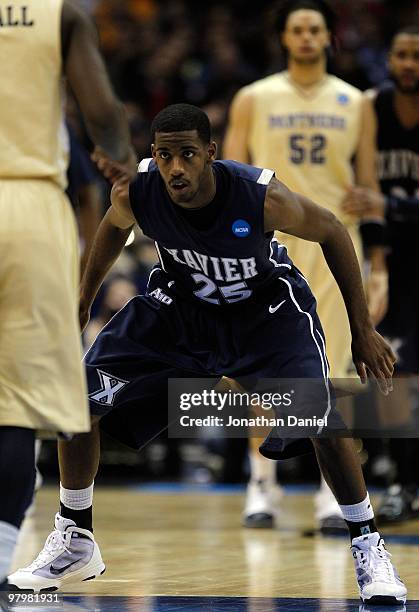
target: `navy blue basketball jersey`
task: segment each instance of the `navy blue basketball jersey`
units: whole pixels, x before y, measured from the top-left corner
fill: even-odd
[[[382,192],[388,196],[395,196],[399,198],[419,198],[419,124],[409,129],[402,125],[395,111],[394,103],[395,89],[393,85],[389,84],[378,90],[375,102],[375,109],[377,121],[378,176]],[[411,250],[417,253],[417,224],[407,223],[405,219],[393,215],[388,221],[389,241],[394,250],[400,250],[404,253]]]
[[[394,195],[398,197],[419,197],[419,124],[410,129],[408,129],[402,125],[395,111],[394,104],[395,88],[391,85],[387,85],[378,91],[375,101],[378,129],[377,134],[378,162],[378,173],[381,189],[386,195]]]
[[[213,223],[205,229],[198,228],[179,212],[179,207],[170,198],[155,163],[152,159],[145,159],[140,163],[137,177],[130,187],[130,203],[137,222],[145,234],[155,241],[161,267],[175,282],[175,292],[189,299],[200,300],[202,304],[220,306],[238,303],[255,297],[279,277],[285,274],[292,267],[286,251],[273,236],[273,232],[264,233],[264,203],[268,184],[275,172],[232,161],[215,161],[213,165],[217,186],[217,195],[222,184],[223,202]]]

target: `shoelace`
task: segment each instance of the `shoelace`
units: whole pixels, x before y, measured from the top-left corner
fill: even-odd
[[[70,554],[72,554],[69,548],[71,541],[71,532],[63,532],[55,529],[47,538],[44,547],[36,558],[28,568],[28,570],[44,566],[54,555],[59,549],[66,550]]]
[[[393,583],[395,582],[395,578],[391,561],[390,562],[391,554],[381,545],[377,546],[372,546],[368,551],[357,551],[356,554],[360,567],[375,581],[380,582]]]

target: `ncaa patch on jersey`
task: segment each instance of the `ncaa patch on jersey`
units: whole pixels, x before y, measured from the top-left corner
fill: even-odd
[[[246,221],[242,219],[237,219],[232,225],[232,230],[233,234],[237,237],[242,238],[249,236],[251,232],[251,228],[250,224]]]
[[[346,105],[348,104],[350,100],[348,95],[343,93],[342,94],[338,94],[337,98],[337,102],[342,105]]]

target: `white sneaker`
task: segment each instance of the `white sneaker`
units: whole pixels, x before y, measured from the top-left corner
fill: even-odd
[[[314,496],[314,517],[320,531],[322,533],[326,535],[337,535],[348,532],[347,525],[343,517],[341,509],[328,485],[322,479],[321,486]]]
[[[385,548],[384,542],[379,533],[375,532],[369,534],[363,535],[353,539],[351,550],[354,558],[356,574],[361,598],[364,603],[373,604],[384,604],[391,605],[404,604],[406,601],[407,589],[397,573],[390,560],[391,555]]]
[[[64,518],[57,513],[55,517],[55,529],[48,537],[42,550],[37,557],[28,567],[19,569],[8,577],[9,584],[18,588],[35,592],[46,591],[55,591],[65,585],[92,579],[102,574],[106,570],[102,559],[99,548],[91,532],[87,530],[77,527],[74,521]]]
[[[245,508],[243,514],[242,522],[245,527],[252,528],[272,528],[279,514],[279,504],[284,492],[279,485],[269,483],[265,480],[249,481],[247,488]]]

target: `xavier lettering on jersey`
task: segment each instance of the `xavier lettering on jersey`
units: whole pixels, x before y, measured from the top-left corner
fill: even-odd
[[[255,257],[241,259],[210,256],[186,249],[180,250],[163,247],[173,258],[176,262],[187,266],[192,269],[202,272],[207,276],[211,277],[218,281],[231,282],[250,278],[254,277],[258,274],[257,270]]]
[[[213,167],[217,189],[217,217],[210,226],[200,230],[177,212],[175,203],[170,200],[154,160],[142,160],[137,178],[130,186],[130,203],[135,216],[144,233],[155,241],[162,270],[174,284],[175,295],[217,306],[241,302],[264,292],[271,283],[275,284],[279,276],[287,273],[291,266],[285,249],[273,239],[273,232],[265,233],[263,223],[266,192],[274,172],[268,169],[257,168],[234,161],[215,160]],[[161,294],[151,296],[161,301]]]
[[[26,27],[30,27],[34,25],[34,21],[30,17],[28,14],[28,6],[18,6],[8,5],[4,6],[0,5],[0,27],[16,27],[21,26]]]

